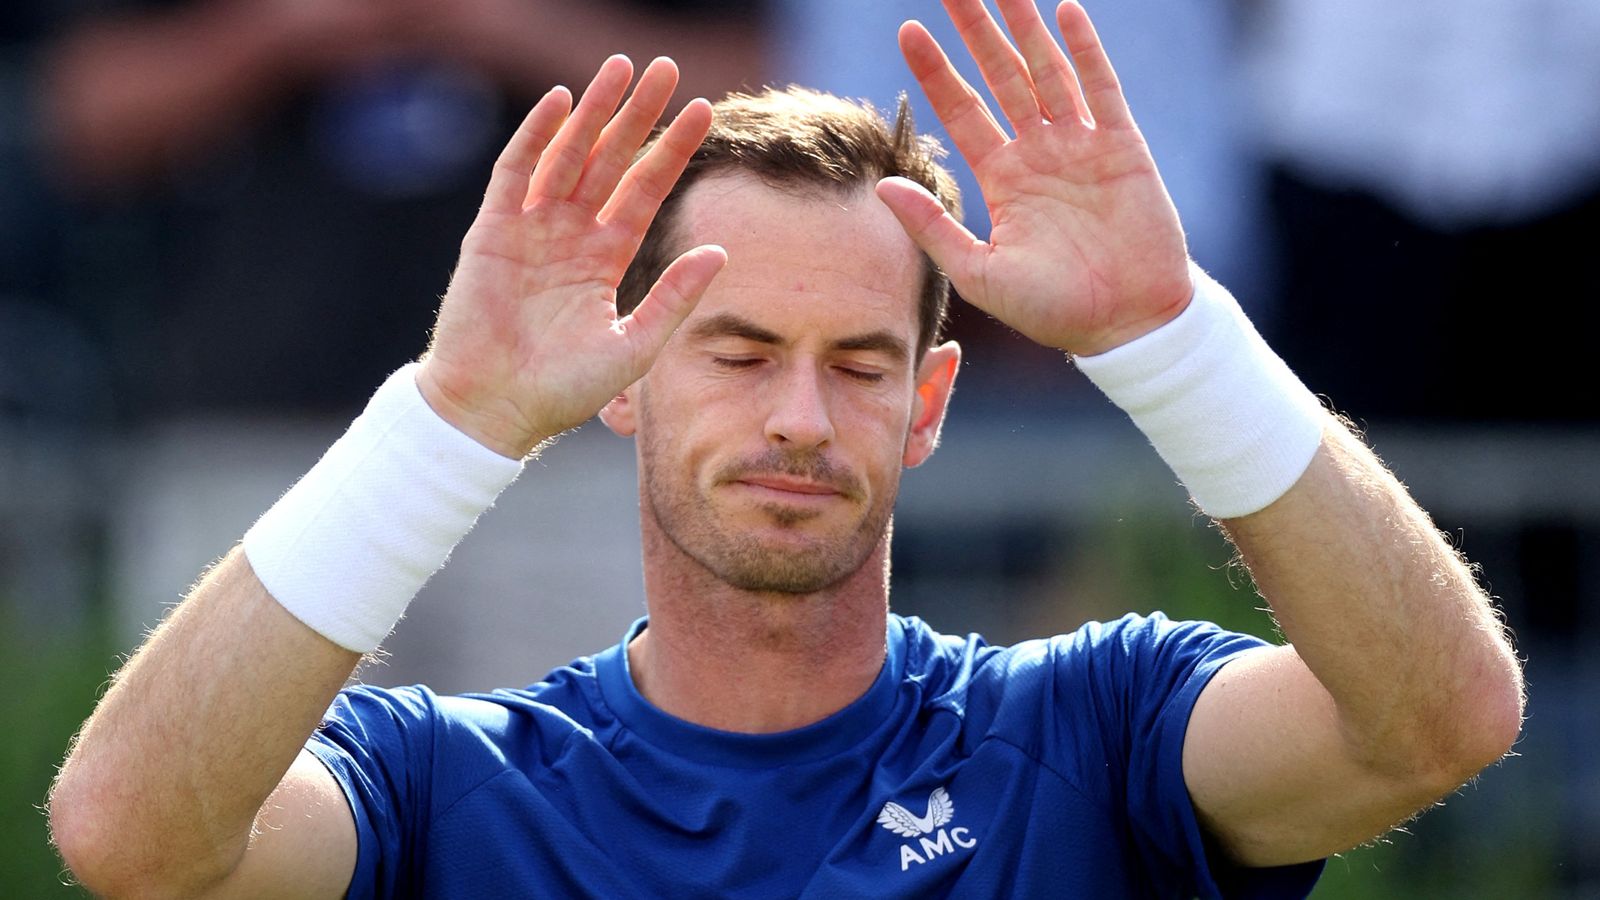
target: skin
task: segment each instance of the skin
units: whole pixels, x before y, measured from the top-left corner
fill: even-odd
[[[685,250],[633,315],[617,319],[611,293],[663,194],[706,129],[708,109],[691,103],[658,146],[631,168],[626,164],[671,91],[671,64],[654,63],[619,114],[631,67],[608,60],[575,111],[563,90],[541,100],[502,156],[444,306],[418,385],[438,414],[489,447],[516,458],[601,410],[608,426],[638,439],[650,628],[627,649],[640,690],[664,711],[715,728],[768,733],[813,723],[861,696],[883,664],[888,525],[900,467],[919,464],[934,448],[960,355],[953,345],[898,356],[890,347],[914,335],[914,241],[948,272],[961,295],[1041,343],[1085,356],[1134,340],[1180,313],[1191,295],[1182,230],[1085,13],[1071,2],[1057,8],[1065,53],[1027,0],[999,3],[1019,52],[976,0],[948,0],[946,5],[1002,107],[1008,135],[915,22],[899,35],[909,66],[978,176],[995,229],[979,242],[915,184],[888,178],[874,190],[801,200],[736,177],[712,179],[690,191],[678,232]],[[1521,671],[1487,600],[1428,519],[1358,439],[1332,418],[1309,470],[1282,498],[1255,514],[1222,522],[1293,645],[1257,651],[1227,665],[1202,693],[1189,725],[1182,764],[1195,807],[1223,854],[1247,866],[1314,859],[1375,837],[1506,753],[1521,727]],[[304,627],[273,602],[238,552],[223,560],[120,673],[66,762],[51,805],[53,831],[70,866],[92,889],[123,895],[337,896],[348,883],[356,852],[350,813],[330,775],[298,749],[357,659]],[[232,715],[245,697],[261,715]]]
[[[881,669],[887,597],[889,521],[903,467],[919,465],[932,452],[959,360],[959,347],[946,343],[915,359],[920,256],[888,210],[866,189],[808,200],[772,190],[745,175],[711,177],[690,190],[681,209],[679,232],[688,245],[716,235],[731,260],[645,377],[607,406],[601,416],[615,432],[636,438],[640,462],[646,593],[653,624],[628,648],[635,677],[646,698],[680,718],[731,731],[778,732],[818,721],[860,696]],[[714,660],[696,649],[709,644],[742,648]],[[822,262],[796,272],[794,253]],[[706,691],[707,678],[724,689]]]

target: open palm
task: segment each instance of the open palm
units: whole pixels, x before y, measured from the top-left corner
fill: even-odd
[[[451,423],[506,456],[523,456],[541,441],[584,422],[649,368],[657,353],[727,259],[720,247],[698,247],[678,257],[631,315],[618,318],[615,291],[656,211],[711,124],[711,109],[703,99],[690,103],[637,163],[633,158],[663,111],[678,78],[671,60],[658,59],[647,68],[631,98],[617,111],[632,76],[632,65],[621,56],[606,60],[575,110],[565,89],[555,89],[535,105],[498,160],[479,214],[464,239],[460,261],[443,303],[431,347],[416,380],[431,406]]]
[[[913,73],[978,180],[993,224],[989,241],[979,241],[922,189],[905,179],[886,179],[878,191],[911,235],[946,273],[961,296],[1038,342],[1084,355],[1102,352],[1156,328],[1182,311],[1192,291],[1182,228],[1145,143],[1131,117],[1115,75],[1083,8],[1068,0],[1056,10],[1072,63],[1048,30],[1032,0],[1000,0],[999,7],[1022,52],[1012,45],[979,0],[945,0],[945,6],[1016,134],[1010,138],[976,92],[958,74],[938,44],[918,22],[908,22],[900,31],[900,44]]]

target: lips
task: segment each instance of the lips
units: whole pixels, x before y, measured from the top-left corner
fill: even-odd
[[[739,483],[770,490],[795,494],[816,496],[829,495],[837,495],[842,492],[828,484],[781,476],[750,476],[739,479]]]
[[[825,454],[817,451],[793,452],[770,448],[767,452],[740,459],[721,468],[714,477],[714,483],[732,487],[740,487],[765,495],[768,500],[803,503],[839,499],[859,501],[866,497],[867,491],[863,482],[848,468],[837,464]]]

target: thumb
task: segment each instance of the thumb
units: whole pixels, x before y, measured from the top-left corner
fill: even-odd
[[[977,257],[987,246],[952,216],[937,199],[922,186],[906,178],[895,176],[879,180],[875,189],[877,196],[890,210],[910,237],[950,279],[962,297],[970,296],[965,286],[970,286]]]
[[[711,282],[727,262],[727,252],[719,245],[702,245],[685,252],[670,264],[632,313],[618,321],[617,326],[628,338],[635,364],[635,377],[642,377],[673,333],[692,311]]]

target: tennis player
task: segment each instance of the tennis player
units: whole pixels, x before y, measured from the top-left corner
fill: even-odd
[[[1180,224],[1084,9],[1068,1],[1056,10],[1063,48],[1030,0],[1000,0],[1010,39],[978,0],[944,2],[1000,106],[991,112],[916,22],[898,35],[913,74],[977,176],[994,226],[987,242],[962,228],[953,186],[929,143],[857,104],[797,89],[688,105],[652,139],[677,77],[671,61],[652,61],[634,87],[627,59],[607,60],[577,104],[559,87],[535,105],[496,165],[424,358],[395,372],[329,453],[255,525],[124,666],[71,750],[51,800],[55,841],[84,886],[114,896],[967,897],[1303,897],[1328,855],[1385,833],[1504,755],[1520,731],[1522,687],[1518,661],[1473,574],[1393,477],[1264,344],[1228,293],[1189,261]],[[1277,647],[1203,623],[1135,616],[1005,648],[945,635],[888,611],[890,522],[901,471],[934,452],[961,353],[938,337],[948,286],[1026,336],[1063,351],[1128,414],[1238,549],[1291,644]],[[342,685],[474,521],[541,447],[595,415],[637,442],[647,613],[617,644],[524,688],[466,697]]]

